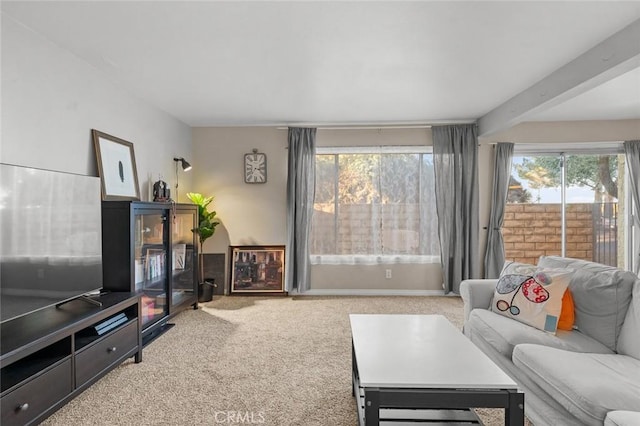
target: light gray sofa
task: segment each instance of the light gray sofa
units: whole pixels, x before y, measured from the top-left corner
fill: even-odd
[[[640,425],[640,279],[634,273],[587,261],[551,256],[542,256],[537,267],[572,269],[570,285],[575,305],[575,325],[572,331],[558,330],[555,335],[537,329],[491,311],[490,306],[497,280],[467,280],[462,282],[460,289],[465,311],[464,334],[517,382],[521,390],[525,392],[525,414],[536,426],[553,425],[596,425],[617,426]]]

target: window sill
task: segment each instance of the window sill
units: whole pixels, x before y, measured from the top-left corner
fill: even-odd
[[[422,255],[310,255],[310,263],[313,265],[376,265],[399,264],[440,264],[440,256]]]

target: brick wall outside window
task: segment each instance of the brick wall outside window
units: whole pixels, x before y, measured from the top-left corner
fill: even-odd
[[[540,255],[561,255],[561,204],[506,204],[502,233],[504,240],[506,260],[536,264]],[[374,247],[380,246],[380,241],[372,242],[372,206],[357,204],[350,205],[344,204],[339,207],[341,219],[336,228],[333,203],[316,203],[313,220],[314,231],[310,249],[311,254],[362,254],[375,252]],[[420,245],[417,205],[399,205],[382,205],[380,212],[386,223],[393,216],[393,226],[388,226],[377,236],[387,241],[383,244],[386,253],[407,254],[428,254],[439,255],[437,240],[437,222],[430,223],[427,241],[421,243],[427,245],[425,252],[417,250]],[[566,257],[597,261],[610,264],[598,259],[598,247],[594,247],[594,241],[599,241],[601,254],[603,249],[603,236],[598,234],[594,220],[598,218],[598,205],[592,203],[566,204]],[[609,234],[615,246],[615,230]]]
[[[505,246],[505,259],[514,261],[533,264],[537,264],[538,258],[542,255],[561,255],[561,204],[507,204],[505,214],[502,232]],[[566,256],[574,258],[589,260],[593,260],[593,204],[587,203],[583,204],[566,204]]]

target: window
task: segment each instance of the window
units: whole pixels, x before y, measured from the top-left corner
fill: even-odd
[[[429,147],[403,147],[318,149],[316,157],[316,188],[310,246],[312,263],[428,263],[439,262],[439,249],[435,200],[433,158]]]
[[[559,255],[593,261],[623,268],[629,257],[629,238],[625,215],[629,208],[625,202],[626,180],[625,156],[616,153],[615,146],[595,152],[546,153],[538,152],[529,154],[516,151],[514,155],[503,229],[506,259],[536,264],[540,255]]]

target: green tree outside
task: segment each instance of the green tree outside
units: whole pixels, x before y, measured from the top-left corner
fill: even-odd
[[[618,171],[617,156],[613,155],[566,155],[566,186],[588,187],[595,192],[594,201],[600,202],[604,200],[604,196],[614,199],[618,199]],[[515,168],[519,178],[527,181],[530,188],[535,189],[558,187],[561,183],[561,157],[549,156],[538,156],[529,158],[525,157],[521,164],[516,164]]]

